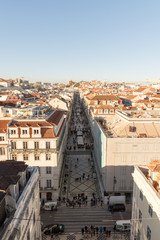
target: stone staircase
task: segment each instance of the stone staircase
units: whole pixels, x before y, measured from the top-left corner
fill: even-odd
[[[100,227],[100,226],[104,227],[104,226],[108,229],[113,229],[114,223],[114,221],[112,221],[112,216],[110,212],[108,212],[106,208],[95,206],[97,207],[90,207],[86,206],[88,207],[80,207],[82,208],[76,207],[75,208],[69,207],[63,207],[59,208],[57,212],[55,213],[53,218],[53,222],[56,223],[64,224],[65,228],[65,233],[77,233],[81,232],[81,227],[92,225]]]

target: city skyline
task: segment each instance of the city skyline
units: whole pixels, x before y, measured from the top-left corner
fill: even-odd
[[[129,2],[125,0],[121,2],[115,1],[83,1],[79,2],[71,1],[33,1],[22,2],[17,0],[13,2],[6,1],[1,4],[2,12],[0,18],[3,24],[1,27],[1,43],[0,50],[1,54],[0,67],[1,65],[0,77],[6,79],[11,78],[15,79],[24,76],[24,79],[31,81],[54,82],[67,82],[70,80],[77,81],[104,80],[110,82],[145,82],[149,79],[160,79],[159,71],[160,53],[159,43],[160,35],[157,30],[160,19],[158,10],[160,5],[158,1],[140,1]]]

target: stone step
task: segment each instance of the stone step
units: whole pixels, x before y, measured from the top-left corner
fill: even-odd
[[[72,215],[70,216],[66,215],[62,215],[60,216],[55,216],[52,218],[57,219],[61,219],[65,218],[63,219],[68,219],[68,221],[72,221],[73,218],[73,222],[75,220],[79,221],[77,220],[81,221],[80,220],[84,221],[86,220],[95,219],[100,220],[98,219],[103,220],[101,219],[105,220],[109,220],[113,218],[110,216],[103,216],[99,215],[99,216],[88,215],[84,217],[85,216],[79,215],[74,216]]]

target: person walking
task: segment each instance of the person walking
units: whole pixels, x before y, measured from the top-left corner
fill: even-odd
[[[98,236],[99,229],[100,228],[96,227],[96,233]]]
[[[82,235],[84,235],[84,228],[82,228],[81,231]]]
[[[93,228],[93,234],[95,237],[95,225]]]
[[[85,233],[87,233],[88,228],[89,227],[85,226]]]

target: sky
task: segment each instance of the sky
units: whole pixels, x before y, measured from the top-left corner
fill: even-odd
[[[0,7],[1,11],[0,18],[0,77],[6,79],[12,78],[13,79],[24,76],[24,79],[31,81],[56,82],[80,81],[101,80],[123,82],[142,82],[148,79],[160,79],[160,13],[159,15],[160,4],[160,0],[73,0],[6,0],[0,2]]]

